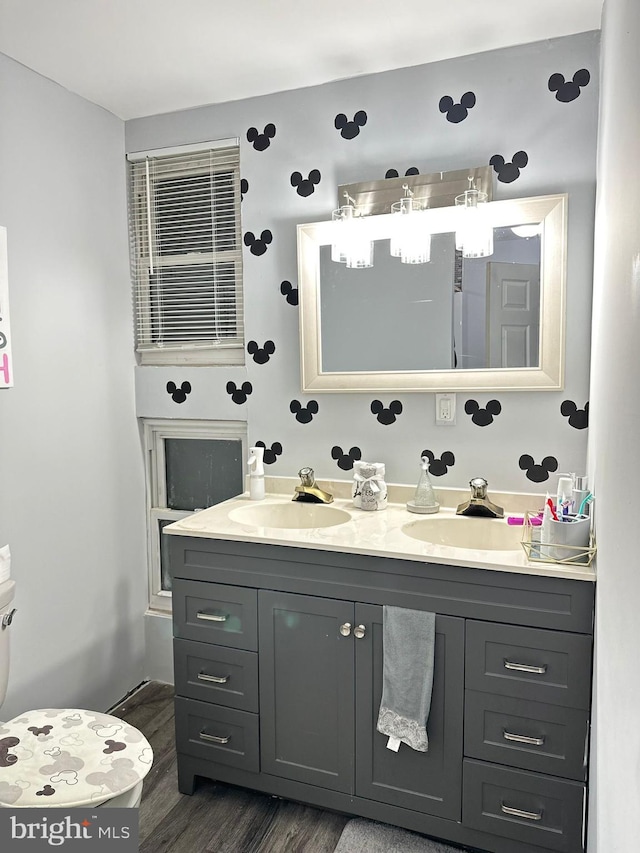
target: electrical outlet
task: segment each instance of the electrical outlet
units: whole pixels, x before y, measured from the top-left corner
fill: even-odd
[[[436,425],[455,425],[456,419],[456,394],[436,394],[436,414],[435,421]]]

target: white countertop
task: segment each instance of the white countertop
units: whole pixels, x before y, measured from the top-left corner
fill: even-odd
[[[292,491],[287,494],[269,494],[260,502],[253,501],[245,494],[193,514],[164,528],[167,534],[276,545],[374,556],[545,576],[595,581],[596,575],[594,565],[585,566],[529,561],[522,545],[517,542],[515,550],[504,551],[492,550],[482,551],[423,542],[412,538],[401,531],[402,526],[410,522],[448,517],[460,524],[468,523],[469,519],[456,515],[453,507],[442,507],[436,515],[421,515],[409,512],[404,503],[390,503],[386,509],[371,512],[355,509],[351,499],[337,498],[329,506],[346,511],[350,517],[348,521],[334,526],[307,529],[262,527],[240,522],[229,517],[231,512],[243,507],[291,502]],[[524,514],[522,510],[509,512],[505,502],[505,519],[485,519],[490,525],[507,524],[506,515]],[[518,527],[513,529],[520,538],[523,528]]]

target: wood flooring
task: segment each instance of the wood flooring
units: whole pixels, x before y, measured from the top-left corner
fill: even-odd
[[[123,719],[142,731],[154,749],[154,765],[145,780],[140,812],[140,853],[333,853],[349,817],[217,782],[200,779],[192,796],[181,795],[178,790],[174,732],[173,686],[150,681],[128,697],[110,713]]]

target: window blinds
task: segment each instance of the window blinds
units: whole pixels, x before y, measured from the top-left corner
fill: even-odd
[[[240,223],[239,145],[216,147],[213,143],[195,150],[194,146],[165,153],[161,150],[140,155],[130,155],[130,194],[129,203],[136,338],[137,349],[144,355],[165,351],[204,349],[211,352],[243,347],[242,262]]]

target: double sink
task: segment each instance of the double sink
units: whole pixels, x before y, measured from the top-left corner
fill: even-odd
[[[508,525],[505,520],[454,516],[436,515],[409,521],[400,526],[400,530],[404,535],[420,542],[457,548],[487,551],[519,551],[522,528]],[[229,519],[237,523],[253,527],[286,530],[301,530],[330,528],[353,521],[352,514],[341,508],[319,504],[285,501],[281,503],[253,504],[236,507],[228,513]]]

